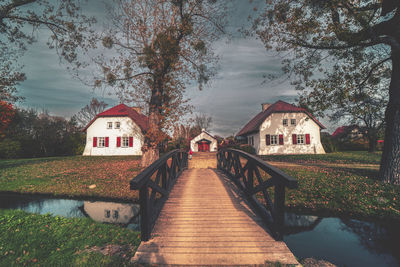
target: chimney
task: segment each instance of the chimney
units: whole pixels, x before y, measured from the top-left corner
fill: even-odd
[[[264,111],[269,108],[272,104],[268,103],[264,103],[260,105],[262,105],[262,111]]]
[[[141,114],[141,108],[139,107],[130,107],[138,113]]]

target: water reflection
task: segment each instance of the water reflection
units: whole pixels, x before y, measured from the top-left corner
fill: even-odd
[[[108,223],[129,225],[129,228],[134,229],[139,229],[139,205],[122,203],[104,202],[98,201],[94,202],[88,201],[84,201],[83,208],[84,213],[95,221]]]
[[[284,240],[296,257],[301,258],[313,257],[329,261],[339,266],[400,266],[400,230],[393,224],[386,224],[375,222],[368,222],[351,219],[328,218],[306,215],[286,214],[285,220]]]
[[[0,195],[0,208],[7,209],[18,209],[33,213],[44,214],[50,213],[55,216],[72,217],[78,218],[81,217],[89,217],[95,221],[107,223],[120,224],[134,230],[139,230],[139,205],[135,204],[109,202],[97,201],[88,201],[65,199],[54,199],[31,196]]]

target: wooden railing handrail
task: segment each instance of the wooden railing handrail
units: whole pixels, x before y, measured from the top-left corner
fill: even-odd
[[[270,174],[272,176],[279,177],[279,179],[283,184],[285,186],[289,188],[290,189],[294,189],[298,187],[298,183],[296,179],[290,176],[279,169],[273,166],[272,166],[261,159],[244,151],[236,149],[228,149],[234,152],[239,154],[242,157],[255,162],[259,168]],[[224,150],[223,148],[222,151]]]
[[[145,184],[155,172],[159,169],[161,165],[165,164],[165,163],[171,156],[181,150],[177,149],[169,152],[161,157],[155,161],[130,181],[130,189],[133,190],[140,190],[141,187],[145,185]]]
[[[298,187],[297,180],[278,169],[268,164],[259,158],[240,150],[223,148],[217,154],[217,165],[218,169],[224,172],[245,194],[248,200],[252,205],[255,211],[264,221],[267,225],[271,225],[272,218],[272,228],[273,234],[277,240],[282,239],[282,231],[284,227],[285,188],[293,189]],[[274,196],[272,200],[267,189],[273,187],[274,189]],[[261,204],[257,197],[257,194],[262,194],[265,204]],[[260,172],[262,170],[272,177],[264,178]],[[246,161],[243,167],[241,157]]]
[[[156,220],[176,180],[182,172],[182,171],[186,169],[188,164],[188,155],[186,151],[177,149],[164,155],[149,166],[130,181],[130,190],[139,190],[140,217],[141,239],[142,241],[146,241],[150,239],[150,236]],[[154,180],[150,178],[156,173]],[[171,161],[169,166],[168,164],[169,158]]]

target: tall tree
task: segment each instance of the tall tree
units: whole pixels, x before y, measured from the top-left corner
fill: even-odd
[[[374,58],[368,62],[370,70],[364,78],[367,79],[371,76],[376,77],[375,69],[387,63],[391,63],[391,76],[389,90],[389,98],[385,114],[385,120],[386,124],[384,149],[380,169],[380,177],[384,182],[400,184],[400,1],[392,0],[375,0],[367,1],[345,0],[320,1],[312,0],[296,1],[280,0],[267,1],[267,6],[264,12],[254,22],[254,29],[265,45],[267,49],[273,49],[288,57],[283,60],[283,70],[288,74],[294,74],[297,78],[293,82],[302,93],[309,95],[319,91],[319,87],[312,87],[315,77],[322,76],[336,65],[350,58],[362,54],[374,53]]]
[[[43,33],[41,29],[46,28],[50,34],[47,42],[50,48],[55,48],[60,57],[70,63],[80,64],[77,60],[77,51],[88,44],[83,34],[95,20],[82,15],[79,0],[67,0],[59,1],[39,0],[3,0],[0,4],[0,100],[6,101],[11,103],[18,100],[16,85],[20,82],[24,81],[26,77],[22,71],[22,66],[18,64],[18,58],[28,49],[29,45],[36,41],[36,36]]]
[[[188,112],[189,108],[183,94],[188,83],[194,80],[198,82],[200,89],[210,78],[214,74],[217,58],[211,49],[213,41],[220,37],[224,23],[224,2],[207,0],[117,0],[114,6],[110,7],[112,20],[110,28],[101,36],[103,46],[112,50],[111,52],[100,56],[95,59],[101,68],[103,75],[96,80],[96,85],[113,86],[127,98],[145,103],[149,111],[149,129],[145,136],[142,161],[142,166],[147,166],[158,157],[157,144],[165,139],[165,131],[175,124],[182,115]]]
[[[104,101],[100,101],[96,98],[92,98],[91,102],[80,110],[73,118],[82,126],[86,126],[96,115],[104,111],[105,109],[108,105]]]
[[[301,105],[321,116],[327,115],[335,124],[339,122],[352,125],[357,125],[364,137],[368,140],[370,153],[376,151],[378,136],[383,130],[384,124],[385,108],[388,102],[388,91],[390,80],[390,64],[383,64],[373,70],[373,75],[369,75],[370,69],[370,62],[374,57],[374,53],[367,54],[362,54],[344,59],[339,63],[334,64],[332,68],[328,72],[324,73],[324,78],[316,79],[310,81],[310,87],[314,88],[311,94],[305,96],[301,95],[299,100]]]

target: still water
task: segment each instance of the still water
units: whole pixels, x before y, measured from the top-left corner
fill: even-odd
[[[285,217],[286,227],[284,237],[284,241],[298,259],[311,257],[328,261],[340,266],[400,266],[400,225],[369,222],[351,219],[327,218],[309,215],[299,215],[288,212]],[[139,221],[139,205],[133,204],[97,201],[88,201],[64,199],[55,199],[31,197],[11,196],[0,196],[0,208],[9,209],[20,209],[30,212],[44,214],[48,213],[68,217],[89,217],[96,221],[108,223],[114,223],[122,225],[134,230],[140,230]]]
[[[140,230],[139,219],[139,205],[135,204],[120,203],[99,201],[89,201],[65,199],[56,199],[32,197],[10,196],[5,195],[0,197],[0,208],[7,209],[20,209],[29,212],[41,214],[49,214],[67,217],[89,217],[94,220],[100,222],[116,224],[119,224],[136,231]]]

